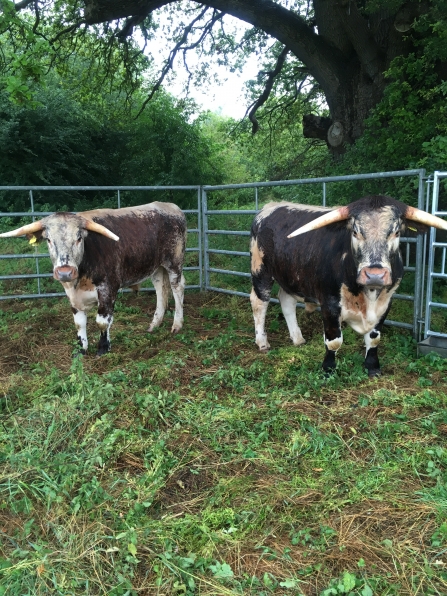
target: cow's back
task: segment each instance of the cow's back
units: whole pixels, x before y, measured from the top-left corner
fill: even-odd
[[[79,213],[84,217],[104,226],[120,237],[119,241],[113,243],[102,235],[91,233],[86,237],[84,257],[80,267],[80,273],[91,280],[96,286],[106,278],[112,287],[122,287],[138,283],[146,279],[162,264],[182,268],[186,241],[186,219],[179,207],[171,203],[154,202],[145,205],[118,209],[100,209]]]

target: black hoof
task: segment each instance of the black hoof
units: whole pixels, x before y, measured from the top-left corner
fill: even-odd
[[[371,369],[367,371],[369,379],[370,378],[379,377],[383,374],[382,373],[381,369]]]

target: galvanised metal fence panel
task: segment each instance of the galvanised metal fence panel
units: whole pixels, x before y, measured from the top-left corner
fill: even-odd
[[[447,254],[447,242],[438,240],[439,231],[432,227],[429,236],[429,248],[426,303],[425,314],[425,337],[431,337],[444,338],[447,342],[447,328],[445,332],[434,331],[432,327],[432,317],[434,309],[447,309],[447,304],[442,302],[435,301],[433,298],[434,283],[436,279],[447,280],[447,270],[446,266]],[[447,210],[440,210],[440,180],[447,178],[447,172],[434,171],[433,184],[431,214],[441,217],[447,217]]]
[[[130,191],[179,191],[192,190],[197,192],[197,209],[182,210],[186,214],[197,214],[197,228],[188,228],[188,234],[198,234],[198,246],[187,248],[185,252],[198,254],[198,265],[184,267],[184,271],[198,271],[199,284],[186,285],[184,289],[199,289],[203,288],[202,240],[201,186],[195,186],[0,186],[0,191],[11,191],[16,192],[25,191],[29,192],[31,212],[0,212],[0,218],[11,217],[31,217],[34,222],[37,216],[39,218],[51,215],[54,212],[35,212],[34,207],[34,198],[33,191],[112,191],[117,192],[117,208],[121,207],[121,192]],[[49,258],[48,253],[35,253],[13,254],[0,254],[0,260],[21,259],[35,259],[36,274],[0,275],[0,280],[37,279],[38,292],[33,294],[22,294],[0,295],[0,300],[41,298],[65,296],[65,292],[47,292],[41,291],[40,280],[44,278],[52,278],[52,273],[40,273],[39,262],[42,258]],[[140,291],[153,292],[154,288],[141,288]],[[125,289],[124,293],[132,290]]]
[[[248,278],[252,277],[248,271],[238,271],[210,266],[210,254],[220,254],[238,257],[249,257],[250,253],[246,251],[238,251],[209,248],[209,242],[210,236],[215,235],[250,237],[250,231],[235,230],[209,229],[209,218],[218,215],[256,215],[259,211],[258,198],[258,191],[262,188],[267,188],[322,184],[322,206],[326,206],[327,198],[327,185],[330,183],[367,180],[378,180],[388,178],[412,177],[417,179],[418,191],[418,208],[424,209],[426,176],[423,169],[410,170],[315,178],[282,181],[210,186],[204,186],[202,192],[202,208],[203,228],[205,289],[237,296],[249,297],[249,293],[210,284],[210,273]],[[412,331],[414,337],[420,338],[424,321],[422,317],[423,307],[424,238],[419,235],[415,238],[401,238],[401,245],[405,271],[414,272],[415,276],[414,294],[394,294],[395,299],[413,302],[413,322],[409,323],[391,320],[386,320],[385,324],[408,329]],[[253,189],[255,209],[227,210],[218,210],[208,209],[208,196],[211,192],[237,189]],[[410,249],[412,245],[416,246],[414,265],[410,265]],[[304,304],[298,303],[298,307],[304,308]],[[271,299],[272,302],[278,303],[278,299]]]

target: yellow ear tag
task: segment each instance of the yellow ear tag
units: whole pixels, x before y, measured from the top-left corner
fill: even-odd
[[[37,237],[33,235],[32,235],[29,241],[29,245],[30,243],[31,245],[36,243],[37,241]]]
[[[413,227],[408,226],[408,229],[412,231],[417,232],[417,229],[415,228],[411,228]]]

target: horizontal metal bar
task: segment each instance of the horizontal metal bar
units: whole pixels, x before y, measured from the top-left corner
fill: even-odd
[[[241,231],[221,230],[207,230],[206,234],[228,235],[229,235],[250,236],[250,232],[246,231]]]
[[[0,217],[36,217],[49,216],[54,214],[54,211],[48,212],[40,212],[32,211],[30,212],[0,212]],[[198,214],[198,209],[193,209],[191,210],[181,210],[185,214]],[[77,212],[69,212],[72,213],[79,213]],[[137,205],[133,207],[138,207]],[[116,208],[111,208],[114,209]]]
[[[426,336],[430,336],[442,338],[447,338],[447,334],[439,333],[441,332],[436,332],[428,330],[426,332]]]
[[[46,274],[39,274],[35,273],[37,274],[30,274],[12,275],[8,275],[0,276],[0,280],[5,280],[24,279],[29,279],[46,278],[50,278],[54,276],[50,273]]]
[[[49,253],[24,253],[22,254],[12,254],[0,255],[0,259],[5,259],[24,258],[40,258],[49,257]]]
[[[384,323],[385,325],[412,330],[413,330],[413,326],[412,324],[404,323],[396,321],[389,320],[385,320]]]
[[[204,212],[207,215],[229,215],[227,214],[236,215],[234,214],[241,215],[254,215],[259,213],[259,210],[208,210]]]
[[[430,277],[433,278],[447,279],[447,274],[445,273],[443,273],[429,272]]]
[[[199,229],[187,229],[187,232],[190,233],[198,233],[199,231]]]
[[[447,309],[447,304],[443,303],[439,303],[430,301],[429,304],[429,305],[431,308],[434,307]]]
[[[16,295],[0,296],[0,300],[5,300],[28,299],[44,298],[61,297],[66,297],[66,293],[42,293],[40,294],[22,294]],[[200,285],[186,285],[184,290],[196,289],[200,289]],[[138,292],[155,292],[155,288],[141,288]],[[126,293],[135,292],[129,289],[124,289],[119,292]]]
[[[394,294],[393,297],[393,299],[397,299],[405,301],[410,301],[414,302],[414,296],[408,295]]]
[[[447,211],[435,211],[434,215],[435,214],[437,216],[442,216],[447,217]]]
[[[0,186],[0,191],[46,191],[65,191],[63,190],[71,191],[76,190],[83,191],[87,190],[96,191],[100,190],[103,191],[113,191],[152,190],[196,190],[200,189],[200,185],[179,185],[175,186]]]
[[[196,266],[190,266],[188,267],[183,267],[183,271],[195,271],[200,269],[200,267]]]
[[[379,179],[397,177],[417,176],[424,172],[422,169],[416,169],[414,170],[408,170],[376,173],[347,175],[343,176],[331,176],[327,177],[292,180],[286,180],[270,182],[261,182],[226,185],[204,186],[203,189],[208,192],[209,191],[233,189],[271,187],[310,184],[328,182],[339,182],[370,179]]]
[[[197,246],[196,248],[186,248],[185,251],[188,252],[198,252],[200,250]]]
[[[64,297],[67,295],[64,293],[49,293],[45,294],[44,293],[40,294],[22,294],[14,295],[0,296],[0,300],[19,299],[29,299],[37,298],[60,297]]]
[[[433,242],[432,246],[435,247],[443,248],[447,247],[447,243],[445,242]]]
[[[212,269],[211,267],[207,270],[214,273],[218,273],[230,275],[234,275],[242,277],[246,277],[251,278],[251,274],[249,273],[221,269],[213,268]]]
[[[237,256],[250,257],[250,252],[234,251],[230,251],[218,249],[208,249],[207,251],[208,253],[217,254],[224,254],[232,256]]]

